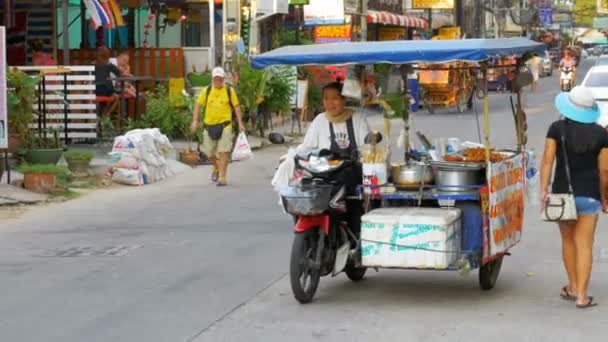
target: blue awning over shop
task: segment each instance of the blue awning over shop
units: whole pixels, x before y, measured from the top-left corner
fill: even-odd
[[[396,41],[352,42],[315,45],[289,46],[276,49],[260,55],[250,56],[252,67],[260,69],[275,65],[337,65],[386,63],[393,64],[444,63],[457,61],[474,62],[481,62],[495,57],[519,55],[529,52],[543,52],[546,48],[545,44],[536,42],[523,38],[506,38],[503,39],[433,40]]]

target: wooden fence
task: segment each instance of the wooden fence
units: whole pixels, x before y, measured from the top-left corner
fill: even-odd
[[[46,113],[47,111],[45,127],[59,130],[61,138],[65,140],[66,136],[68,140],[79,139],[93,139],[97,137],[96,129],[98,120],[97,115],[97,106],[95,100],[95,85],[94,66],[63,66],[70,71],[65,75],[49,75],[45,76]],[[56,67],[16,67],[30,75],[39,75],[41,71],[54,69]],[[33,129],[38,129],[39,102],[38,97],[34,102],[34,122],[29,126]],[[64,99],[65,82],[67,78],[67,95]],[[64,114],[67,105],[67,118]]]
[[[185,74],[184,51],[180,48],[133,48],[126,50],[130,58],[131,73],[136,76],[146,77],[150,77],[154,80],[161,81],[166,81],[171,78],[184,78]],[[96,50],[92,49],[79,49],[77,50],[70,50],[70,65],[94,65],[96,57]],[[157,82],[156,81],[142,82],[145,89],[149,90],[154,88]],[[117,57],[118,51],[112,51],[113,57]],[[59,64],[63,63],[61,54],[59,57]]]

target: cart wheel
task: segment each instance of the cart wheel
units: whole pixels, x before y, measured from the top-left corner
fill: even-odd
[[[368,269],[363,267],[357,268],[351,265],[347,265],[345,271],[345,272],[347,276],[351,281],[356,282],[363,280],[365,276],[367,270]]]
[[[500,272],[504,256],[501,256],[496,259],[480,267],[479,272],[479,278],[480,288],[483,290],[489,290],[493,289],[495,285]]]

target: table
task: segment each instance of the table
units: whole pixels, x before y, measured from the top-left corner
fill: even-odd
[[[135,100],[135,119],[138,119],[140,115],[139,110],[139,99],[140,95],[139,88],[140,83],[144,81],[154,81],[158,84],[160,82],[165,82],[171,80],[168,78],[157,78],[149,76],[121,76],[114,79],[113,80],[121,83],[121,87],[124,91],[125,82],[131,82],[135,84],[135,93],[136,91]]]

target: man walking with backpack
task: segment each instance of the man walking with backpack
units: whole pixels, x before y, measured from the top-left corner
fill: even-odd
[[[204,131],[203,138],[203,152],[207,155],[213,166],[212,177],[212,181],[216,182],[217,186],[227,186],[226,178],[228,165],[233,145],[233,113],[236,118],[240,131],[244,131],[244,127],[238,99],[236,92],[231,86],[225,83],[225,72],[221,67],[217,67],[212,70],[213,83],[201,92],[194,108],[193,117],[193,121],[191,127],[192,132],[196,132],[198,128],[201,108],[204,108],[203,127]]]

